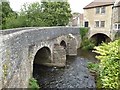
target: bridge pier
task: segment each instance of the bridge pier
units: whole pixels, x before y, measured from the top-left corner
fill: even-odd
[[[66,64],[66,51],[63,46],[58,45],[60,44],[56,44],[54,45],[53,54],[53,61],[54,65],[60,67],[64,67]]]

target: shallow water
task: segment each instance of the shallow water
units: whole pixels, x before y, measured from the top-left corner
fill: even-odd
[[[38,82],[41,88],[95,88],[95,81],[93,75],[92,77],[87,67],[87,63],[90,62],[97,62],[97,59],[95,59],[95,53],[93,53],[90,51],[85,51],[78,49],[78,55],[73,57],[67,56],[66,65],[64,68],[50,67],[48,67],[40,65],[34,64],[34,68],[33,77],[38,80]]]

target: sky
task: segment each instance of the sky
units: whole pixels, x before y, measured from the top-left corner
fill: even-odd
[[[69,0],[67,1],[71,4],[70,5],[72,12],[76,12],[83,13],[84,12],[83,9],[86,5],[95,0]],[[38,1],[36,2],[40,2],[40,0],[9,0],[11,8],[15,11],[18,11],[19,12],[21,8],[24,3],[32,3]]]

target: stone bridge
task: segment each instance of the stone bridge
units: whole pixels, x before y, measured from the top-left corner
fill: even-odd
[[[79,28],[77,27],[41,27],[43,28],[35,27],[29,27],[27,28],[20,28],[8,30],[0,30],[0,89],[3,88],[24,88],[28,87],[28,82],[30,77],[31,78],[32,77],[33,69],[33,65],[34,63],[41,64],[49,66],[57,66],[61,67],[65,66],[66,62],[66,55],[77,55],[77,48],[81,47],[80,46],[81,41],[80,37]]]

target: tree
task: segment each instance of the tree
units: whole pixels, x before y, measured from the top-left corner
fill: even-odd
[[[2,14],[2,29],[10,28],[25,27],[34,27],[38,26],[36,27],[49,26],[63,26],[67,25],[71,16],[71,12],[69,3],[66,1],[67,2],[62,2],[66,0],[64,0],[61,2],[51,2],[54,0],[49,0],[49,2],[40,2],[42,3],[37,2],[30,4],[24,4],[22,10],[21,8],[21,12],[19,13],[14,12],[10,7],[9,2],[1,2],[0,7],[2,7],[2,12],[0,14]]]
[[[53,0],[49,0],[47,1],[42,1],[42,7],[44,14],[45,14],[43,18],[44,18],[45,22],[49,25],[47,26],[64,26],[68,24],[70,19],[72,15],[71,16],[71,11],[69,3],[65,0],[60,1],[62,2],[59,1],[59,2]]]
[[[20,16],[21,15],[22,16],[26,16],[26,26],[46,26],[46,24],[43,19],[43,13],[41,8],[42,8],[40,3],[38,2],[36,2],[31,4],[27,5],[29,4],[24,4],[22,9],[21,10]]]
[[[29,4],[24,4],[22,9],[21,12],[22,14],[20,15],[25,15],[27,18],[27,26],[63,26],[67,25],[71,16],[71,13],[70,6],[67,1],[65,2],[52,2],[52,0],[48,0],[50,1],[42,1],[41,4],[37,2],[33,3],[28,5]]]
[[[2,20],[1,18],[2,24],[2,29],[8,28],[6,26],[7,21],[6,23],[6,19],[12,16],[13,16],[17,17],[17,13],[12,10],[10,6],[8,1],[4,2],[6,1],[2,2],[4,1],[0,1],[0,9],[1,7],[0,13],[2,16]]]

